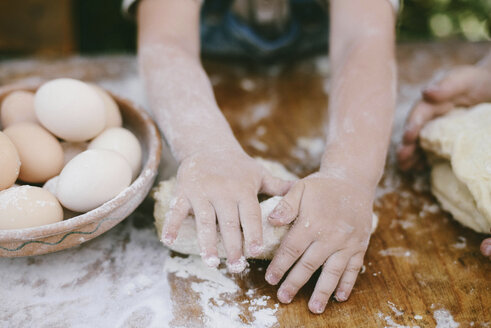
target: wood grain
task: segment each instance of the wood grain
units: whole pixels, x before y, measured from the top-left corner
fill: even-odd
[[[394,139],[374,209],[380,218],[379,228],[373,236],[365,260],[365,267],[349,300],[343,303],[330,302],[324,314],[315,316],[308,311],[307,303],[315,281],[315,277],[301,290],[291,305],[280,305],[276,314],[279,327],[398,327],[405,326],[436,327],[435,312],[444,308],[461,327],[485,327],[490,325],[491,293],[490,275],[491,263],[479,254],[479,244],[485,236],[464,228],[437,207],[435,200],[428,191],[427,173],[403,175],[396,170],[394,159]],[[300,175],[305,175],[316,169],[319,159],[317,153],[309,154],[308,150],[299,146],[298,138],[322,138],[321,122],[325,117],[328,101],[325,91],[328,81],[321,71],[327,67],[316,59],[306,59],[300,62],[266,67],[254,67],[244,63],[236,64],[205,62],[206,69],[211,75],[218,101],[234,131],[248,153],[281,161],[290,169]],[[434,72],[460,64],[472,64],[490,48],[488,44],[455,43],[451,44],[406,44],[398,46],[399,76],[399,104],[395,127],[399,129],[404,115],[423,85],[432,77]],[[135,67],[133,57],[109,57],[105,59],[84,59],[50,62],[27,69],[0,73],[0,83],[12,82],[35,74],[45,77],[70,76],[94,81],[122,77]],[[276,297],[277,287],[268,286],[263,277],[268,262],[254,261],[246,274],[231,277],[241,288],[239,293],[225,297],[223,301],[241,306],[240,320],[245,323],[253,323],[253,314],[246,305],[241,305],[249,289],[253,289],[256,296],[269,295],[268,306],[272,308],[278,303]],[[198,297],[189,284],[197,278],[181,278],[169,273],[173,303],[174,319],[170,326],[204,327],[202,309],[198,303]]]

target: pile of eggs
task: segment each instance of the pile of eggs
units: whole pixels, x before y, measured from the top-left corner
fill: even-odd
[[[142,156],[141,144],[133,133],[122,127],[123,121],[117,104],[106,91],[95,85],[72,79],[62,78],[44,83],[35,93],[24,91],[15,91],[5,97],[0,108],[0,122],[3,130],[0,134],[0,229],[19,229],[44,225],[60,221],[64,218],[94,209],[116,196],[130,184],[140,171]]]

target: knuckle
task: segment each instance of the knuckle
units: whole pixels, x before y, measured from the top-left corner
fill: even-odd
[[[283,249],[283,253],[288,256],[294,258],[298,258],[301,252],[301,250],[293,245],[292,245],[288,243],[284,245]]]
[[[228,229],[235,230],[240,228],[240,224],[238,220],[236,219],[227,219],[225,220],[224,221],[224,225],[223,229],[228,230]]]
[[[358,274],[359,270],[360,272],[361,267],[357,265],[348,265],[346,268],[345,272],[348,273]]]
[[[310,259],[305,259],[307,260],[302,260],[300,263],[304,269],[305,269],[310,272],[316,271],[319,266],[316,263]]]
[[[335,277],[339,277],[343,273],[343,269],[341,267],[335,266],[325,266],[324,271],[325,269],[326,274]]]
[[[323,299],[325,300],[330,298],[334,289],[332,287],[328,286],[321,286],[315,293],[317,294],[316,298]]]

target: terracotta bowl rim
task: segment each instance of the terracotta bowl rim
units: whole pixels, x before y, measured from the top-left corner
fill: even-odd
[[[150,179],[155,178],[161,158],[161,140],[160,133],[154,122],[148,113],[143,109],[130,100],[122,98],[105,89],[118,104],[123,104],[128,107],[143,119],[145,128],[150,134],[150,139],[147,143],[148,151],[148,157],[137,178],[126,188],[115,197],[98,207],[90,211],[66,220],[36,227],[17,229],[0,230],[0,243],[26,241],[53,236],[63,233],[72,231],[85,225],[100,221],[106,217],[140,191],[141,187]],[[41,82],[31,83],[16,83],[0,87],[0,98],[13,91],[24,90],[35,91],[46,79]]]

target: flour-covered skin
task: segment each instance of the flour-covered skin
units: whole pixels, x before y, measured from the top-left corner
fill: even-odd
[[[288,304],[316,270],[322,266],[322,271],[308,305],[312,313],[322,313],[333,292],[338,301],[344,301],[348,299],[359,272],[369,240],[375,188],[382,174],[389,141],[393,111],[395,107],[396,73],[394,55],[394,34],[395,16],[387,2],[375,1],[355,1],[331,0],[330,5],[331,20],[330,57],[333,73],[330,87],[329,120],[326,126],[327,134],[326,147],[320,171],[297,182],[291,189],[269,217],[273,224],[285,224],[297,219],[293,227],[285,237],[266,273],[266,280],[272,284],[277,284],[289,269],[293,267],[278,290],[278,300]]]
[[[413,108],[407,120],[402,142],[398,150],[398,159],[400,170],[406,171],[422,167],[422,152],[418,145],[419,137],[419,133],[426,123],[435,118],[445,114],[457,107],[470,107],[480,103],[491,101],[491,50],[487,55],[474,66],[465,66],[457,67],[448,72],[442,79],[429,85],[422,93],[422,98]],[[483,255],[491,260],[491,238],[487,238],[482,243],[480,249]]]
[[[422,153],[419,148],[418,142],[419,134],[424,125],[431,120],[447,113],[451,110],[457,107],[469,107],[483,102],[487,102],[491,101],[491,51],[478,63],[474,66],[470,65],[457,67],[451,70],[441,79],[431,83],[422,93],[422,98],[413,108],[407,119],[405,130],[401,144],[398,150],[398,158],[399,166],[403,171],[407,171],[411,169],[421,167]]]
[[[139,38],[138,45],[140,67],[145,83],[149,103],[159,126],[180,165],[177,176],[177,195],[163,230],[162,241],[170,245],[175,239],[182,220],[191,212],[195,214],[202,257],[206,264],[216,267],[219,263],[216,250],[217,236],[216,222],[218,222],[228,256],[227,264],[230,272],[242,272],[247,264],[243,256],[241,225],[246,245],[251,253],[259,253],[262,245],[262,230],[260,210],[257,194],[261,191],[273,195],[284,195],[292,184],[275,178],[244,152],[216,103],[211,83],[200,63],[199,22],[200,2],[187,0],[145,1],[140,2],[138,9]]]

